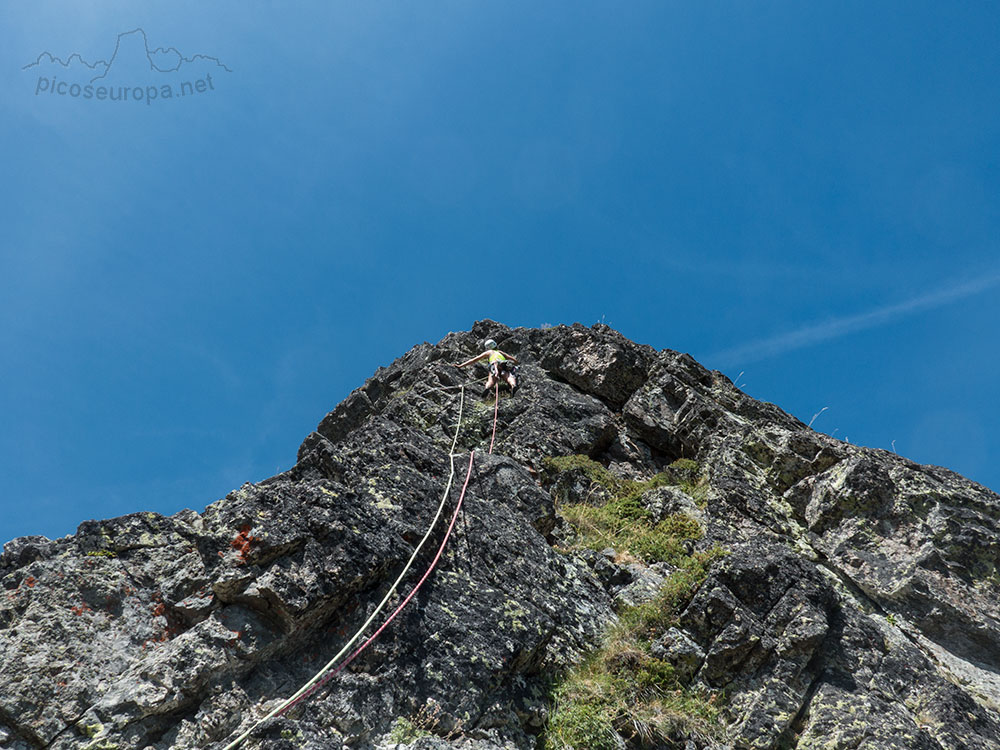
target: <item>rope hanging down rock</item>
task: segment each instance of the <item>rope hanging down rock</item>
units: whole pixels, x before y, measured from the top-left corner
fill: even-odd
[[[457,503],[444,537],[434,558],[421,578],[407,596],[372,636],[331,672],[285,708],[280,713],[289,710],[319,689],[349,664],[370,644],[381,634],[409,602],[432,572],[441,557],[459,514],[469,482],[475,451],[471,451],[469,458],[469,464],[466,477]]]
[[[499,379],[495,384],[495,408],[492,432],[491,440],[489,450],[489,454],[492,454],[496,434],[499,400]]]
[[[284,713],[297,704],[310,696],[324,685],[361,653],[392,621],[413,597],[435,567],[449,538],[462,505],[471,475],[475,451],[470,453],[468,470],[459,499],[444,538],[428,569],[404,600],[375,633],[360,647],[338,665],[338,661],[344,656],[384,608],[417,557],[436,526],[452,488],[455,474],[455,451],[463,417],[465,389],[462,385],[457,425],[449,453],[450,469],[449,477],[439,505],[430,526],[403,569],[378,606],[356,633],[327,664],[295,693],[237,737],[223,750],[233,750],[254,731],[269,720]],[[494,438],[496,426],[496,417],[494,423]]]

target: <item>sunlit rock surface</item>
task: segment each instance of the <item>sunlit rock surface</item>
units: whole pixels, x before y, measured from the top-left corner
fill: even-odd
[[[1000,748],[1000,496],[945,469],[918,465],[891,453],[846,444],[811,430],[773,405],[755,401],[686,355],[634,344],[606,326],[513,330],[485,320],[434,345],[422,343],[373,376],[332,411],[302,443],[294,468],[258,484],[247,484],[203,510],[166,518],[148,512],[82,524],[76,535],[55,541],[30,536],[7,543],[0,561],[0,749],[222,748],[310,678],[366,620],[427,530],[446,486],[463,382],[467,386],[456,451],[456,479],[445,510],[455,507],[470,449],[478,450],[463,512],[440,564],[408,608],[359,658],[302,705],[254,730],[245,748],[535,748],[545,728],[551,678],[595,648],[621,608],[651,598],[670,570],[616,559],[614,550],[566,553],[558,502],[600,502],[603,490],[578,474],[546,479],[544,458],[585,453],[624,478],[646,479],[679,458],[693,458],[704,473],[706,494],[698,503],[675,486],[650,489],[641,501],[657,518],[682,511],[705,530],[697,546],[728,549],[672,626],[650,646],[690,685],[724,692],[725,728],[717,738],[677,737],[659,747],[858,750]],[[488,456],[495,406],[480,393],[485,369],[451,367],[477,353],[487,334],[522,362],[520,391],[500,399],[495,453]],[[407,592],[426,567],[443,532],[444,520],[401,587]]]

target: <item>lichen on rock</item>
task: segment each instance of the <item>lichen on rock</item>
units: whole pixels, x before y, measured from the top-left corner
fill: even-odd
[[[294,467],[262,482],[244,485],[206,508],[165,517],[147,512],[82,524],[75,535],[57,540],[29,536],[6,543],[0,559],[0,750],[223,748],[313,676],[363,624],[425,534],[446,486],[462,385],[467,387],[456,453],[477,453],[463,508],[440,564],[411,603],[368,649],[305,703],[255,729],[243,745],[250,750],[299,748],[525,750],[540,747],[827,750],[1000,749],[1000,497],[944,468],[917,465],[895,454],[849,445],[814,431],[776,406],[756,401],[685,354],[635,344],[604,325],[524,329],[481,320],[468,330],[414,348],[374,375],[331,411],[301,443]],[[516,396],[480,397],[484,369],[456,370],[488,335],[521,361],[521,386]],[[424,550],[403,586],[412,586],[432,555]],[[495,453],[487,454],[496,413]]]

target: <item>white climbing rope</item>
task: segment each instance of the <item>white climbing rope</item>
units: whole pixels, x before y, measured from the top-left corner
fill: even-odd
[[[237,737],[223,750],[233,750],[255,730],[266,722],[284,711],[296,702],[324,677],[338,663],[384,608],[419,554],[436,526],[448,499],[455,478],[455,451],[461,426],[464,406],[464,384],[461,388],[458,419],[452,444],[449,452],[450,466],[449,477],[438,508],[430,526],[403,569],[375,610],[355,634],[327,664],[295,693]]]

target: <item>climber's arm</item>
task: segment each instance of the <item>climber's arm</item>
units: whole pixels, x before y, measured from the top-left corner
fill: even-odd
[[[461,368],[478,361],[488,356],[489,352],[484,352],[477,356],[459,364],[453,365],[458,368]]]

